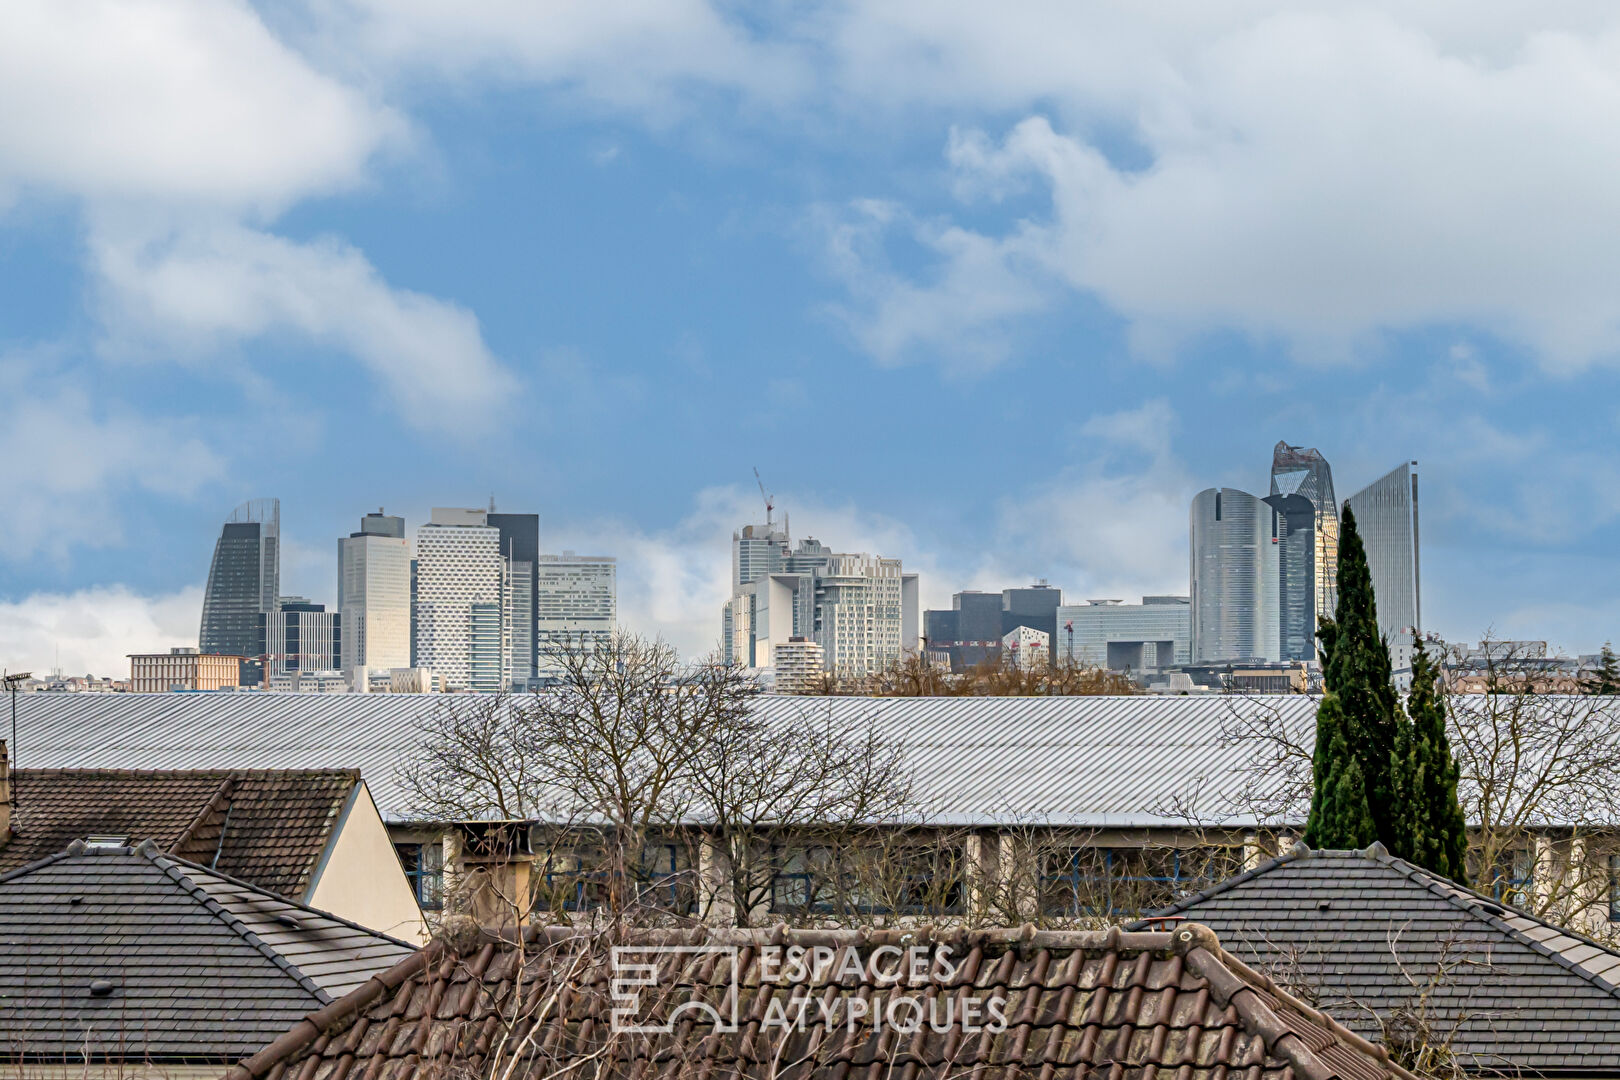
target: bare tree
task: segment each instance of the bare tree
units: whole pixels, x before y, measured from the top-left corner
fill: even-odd
[[[818,695],[853,695],[879,697],[1091,696],[1136,694],[1141,692],[1127,674],[1082,664],[1068,659],[1024,665],[1004,655],[954,674],[918,653],[907,653],[864,677],[839,679],[829,673],[806,691]]]
[[[708,661],[682,666],[670,645],[621,633],[591,649],[576,641],[547,650],[559,683],[538,696],[448,699],[424,728],[421,758],[404,776],[417,814],[436,821],[459,822],[495,817],[530,821],[521,854],[533,872],[482,889],[519,921],[536,905],[560,916],[596,909],[616,918],[695,915],[746,925],[769,906],[781,861],[805,845],[848,847],[856,836],[903,817],[909,792],[900,747],[884,740],[875,729],[835,723],[826,704],[769,719],[756,708],[757,685],[735,666]]]

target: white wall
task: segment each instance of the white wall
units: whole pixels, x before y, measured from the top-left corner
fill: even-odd
[[[425,944],[430,934],[368,787],[358,784],[346,807],[303,902],[369,928],[412,942]]]

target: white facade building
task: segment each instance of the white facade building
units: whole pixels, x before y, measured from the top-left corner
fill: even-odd
[[[1135,672],[1156,671],[1169,666],[1191,664],[1190,598],[1183,596],[1147,596],[1138,604],[1125,604],[1115,600],[1094,600],[1086,604],[1058,606],[1056,617],[1057,639],[1054,645],[1059,660],[1082,666]]]
[[[551,655],[557,648],[594,650],[609,641],[616,625],[616,558],[609,556],[584,556],[566,551],[559,555],[541,554],[536,565],[536,632],[540,678],[555,677],[561,669]]]
[[[510,681],[509,573],[500,551],[500,530],[487,525],[486,510],[433,508],[430,522],[416,530],[417,587],[415,612],[417,633],[415,665],[430,669],[442,678],[445,688],[493,692],[506,689]]]
[[[823,651],[819,643],[804,637],[794,637],[785,642],[775,644],[771,650],[775,692],[786,694],[801,694],[814,692],[819,688],[825,669]]]
[[[1008,666],[1029,670],[1044,669],[1050,667],[1051,637],[1044,631],[1021,625],[1003,635],[1001,654]]]
[[[776,647],[800,637],[820,645],[823,669],[841,678],[860,678],[873,673],[920,646],[921,614],[917,575],[903,573],[901,560],[863,553],[839,553],[812,538],[790,547],[785,520],[783,525],[748,526],[733,535],[733,595],[722,611],[722,652],[731,662],[747,668],[766,669],[773,665]]]
[[[340,668],[352,678],[357,668],[380,669],[409,666],[411,619],[410,576],[410,541],[405,537],[403,517],[367,513],[359,531],[339,540],[338,610],[343,628]]]
[[[341,618],[339,613],[326,611],[323,605],[313,603],[302,597],[280,597],[276,610],[266,617],[266,675],[296,672],[330,671],[337,669],[341,650]]]

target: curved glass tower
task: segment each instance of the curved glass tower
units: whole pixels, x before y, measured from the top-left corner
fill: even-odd
[[[1190,518],[1191,629],[1193,662],[1199,664],[1249,660],[1281,660],[1279,636],[1280,546],[1274,542],[1276,511],[1265,501],[1239,489],[1211,489],[1200,492],[1193,500]]]
[[[235,509],[223,526],[211,563],[203,604],[199,638],[200,653],[225,654],[252,657],[264,654],[267,617],[275,612],[279,588],[279,500],[272,498],[248,501]]]
[[[1270,495],[1300,495],[1309,501],[1315,513],[1314,543],[1315,547],[1314,568],[1315,612],[1331,616],[1336,611],[1336,577],[1339,540],[1339,515],[1330,466],[1318,449],[1293,446],[1281,440],[1274,447]]]

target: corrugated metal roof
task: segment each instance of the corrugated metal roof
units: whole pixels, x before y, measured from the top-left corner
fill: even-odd
[[[940,824],[1059,824],[1089,827],[1185,825],[1168,807],[1201,786],[1204,807],[1235,787],[1246,750],[1228,744],[1221,732],[1236,710],[1272,709],[1292,733],[1308,743],[1314,724],[1315,699],[1296,696],[1187,696],[1008,698],[854,698],[764,697],[758,706],[772,717],[787,717],[804,710],[830,709],[834,720],[857,728],[871,721],[886,738],[905,745],[929,819]],[[41,694],[19,698],[19,737],[14,760],[22,767],[139,768],[359,768],[386,818],[408,819],[410,806],[398,778],[422,740],[416,725],[445,698],[435,695],[213,694]]]

